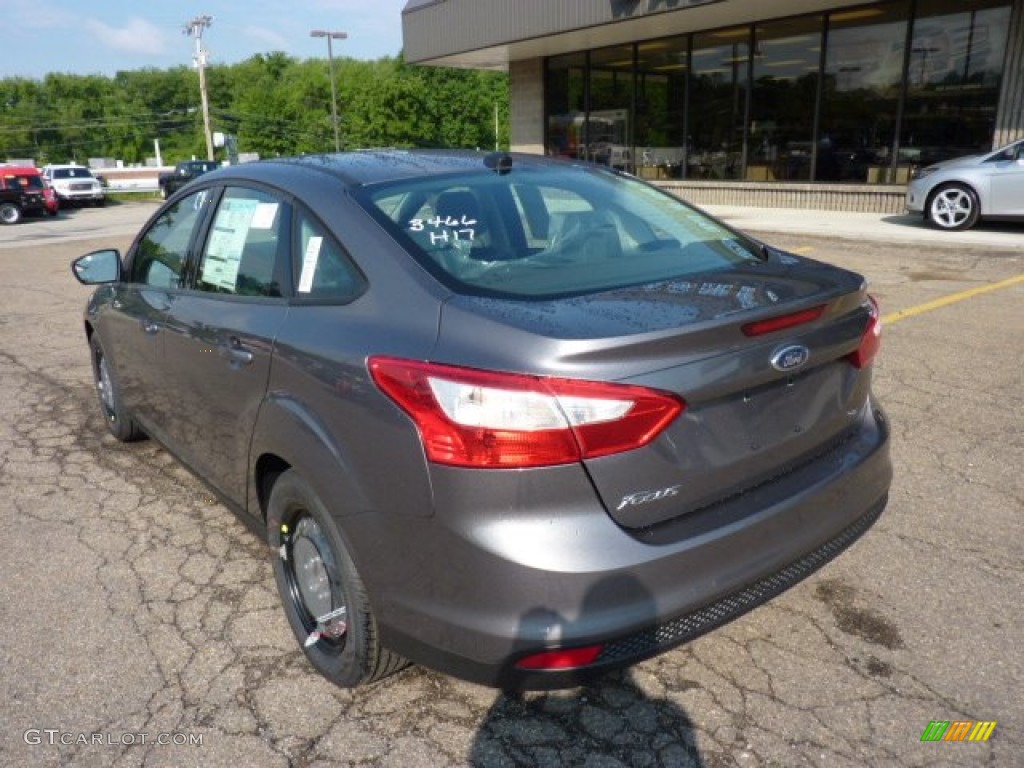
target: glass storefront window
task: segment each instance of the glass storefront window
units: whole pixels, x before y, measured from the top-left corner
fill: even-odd
[[[886,181],[894,141],[901,90],[904,52],[909,10],[907,2],[883,3],[830,13],[829,18],[820,130],[817,142],[816,180],[824,181],[871,182]]]
[[[879,0],[865,5],[558,56],[548,59],[545,79],[546,143],[548,153],[606,164],[652,179],[688,178],[869,183],[906,183],[914,167],[992,147],[1011,12],[1011,0]]]
[[[746,178],[750,180],[809,180],[811,176],[812,149],[814,134],[814,106],[817,99],[823,24],[823,16],[810,16],[756,25],[748,158]]]
[[[691,150],[688,157],[688,176],[701,178],[730,179],[740,178],[743,168],[743,148],[750,47],[750,27],[739,27],[694,35],[692,62],[691,104],[696,105],[695,118],[689,126]]]
[[[686,87],[688,68],[688,38],[684,36],[640,43],[637,47],[637,85],[635,133],[636,150],[634,156],[637,174],[644,178],[655,179],[680,178],[686,161],[686,148],[684,139]]]
[[[586,71],[586,54],[581,52],[548,59],[545,83],[545,113],[547,117],[546,150],[548,155],[560,156],[574,159],[581,156],[581,149],[585,143],[584,131],[586,108],[585,93]]]
[[[590,56],[590,78],[589,82],[590,108],[587,118],[587,144],[585,156],[587,160],[623,170],[633,170],[632,147],[633,140],[630,122],[633,94],[634,67],[633,46],[628,45],[594,50]]]
[[[991,147],[1009,24],[1010,7],[1006,0],[977,0],[968,4],[958,0],[919,0],[914,24],[907,76],[907,96],[900,133],[900,169],[929,164],[953,157],[987,151]]]

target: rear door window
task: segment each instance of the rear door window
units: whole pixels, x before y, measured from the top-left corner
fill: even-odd
[[[288,205],[277,197],[261,190],[236,187],[227,187],[217,205],[196,273],[196,288],[202,291],[240,296],[269,297],[282,297],[283,259],[282,250],[287,247]]]

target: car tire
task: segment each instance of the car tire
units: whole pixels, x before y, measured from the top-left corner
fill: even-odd
[[[273,556],[273,570],[286,617],[297,640],[313,667],[335,685],[348,688],[377,681],[407,667],[410,662],[380,646],[376,620],[371,609],[362,580],[332,518],[314,491],[296,471],[290,470],[277,477],[270,494],[267,510],[267,536]]]
[[[22,212],[20,208],[13,203],[0,203],[0,224],[11,225],[18,223],[22,217]]]
[[[976,224],[980,215],[980,207],[977,195],[971,187],[956,182],[939,186],[929,197],[926,207],[926,219],[934,227],[945,230],[952,231],[968,229]]]
[[[102,414],[108,429],[115,438],[122,442],[130,442],[141,439],[145,436],[125,408],[122,401],[119,386],[100,342],[95,333],[90,338],[90,346],[95,386]]]

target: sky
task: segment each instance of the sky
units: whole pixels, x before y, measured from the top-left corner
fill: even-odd
[[[182,31],[188,21],[201,16],[213,16],[212,24],[203,31],[203,47],[211,65],[236,63],[259,53],[281,51],[299,59],[327,57],[327,39],[309,37],[312,29],[347,32],[348,39],[332,41],[334,56],[371,59],[397,55],[402,49],[401,12],[408,0],[190,0],[186,2],[141,0],[0,0],[3,52],[0,58],[0,78],[21,77],[40,79],[50,72],[113,75],[118,71],[150,67],[162,69],[191,64],[196,42]]]

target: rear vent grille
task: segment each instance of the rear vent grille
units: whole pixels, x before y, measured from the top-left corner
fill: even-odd
[[[596,663],[611,662],[650,656],[671,647],[693,639],[749,611],[786,590],[829,562],[861,536],[879,517],[885,506],[884,499],[865,515],[843,530],[840,534],[817,549],[777,571],[694,612],[636,634],[607,644]]]

